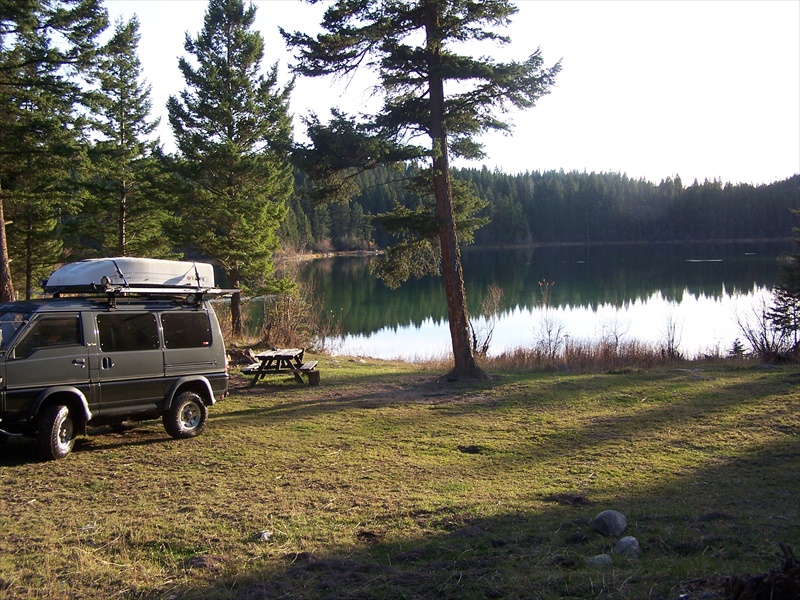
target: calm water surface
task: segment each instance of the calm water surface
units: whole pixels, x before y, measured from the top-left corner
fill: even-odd
[[[779,278],[783,256],[792,250],[791,243],[705,244],[507,249],[468,249],[462,254],[469,311],[477,314],[491,284],[499,286],[504,292],[503,308],[495,325],[489,355],[519,347],[533,347],[541,337],[544,321],[557,324],[570,338],[593,341],[609,335],[660,345],[667,339],[669,324],[673,324],[680,351],[690,357],[705,353],[726,352],[741,335],[736,321],[752,314],[753,309],[770,296],[770,290]],[[391,290],[369,273],[371,257],[335,257],[313,261],[302,270],[301,278],[312,283],[328,310],[340,318],[344,336],[333,341],[333,350],[342,354],[420,360],[447,355],[451,350],[445,297],[439,277],[407,282],[399,290]],[[542,306],[541,281],[548,281],[551,298],[547,313]],[[478,329],[485,322],[477,319]]]

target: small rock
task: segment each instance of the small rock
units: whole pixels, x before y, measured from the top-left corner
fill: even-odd
[[[641,557],[641,549],[638,540],[632,536],[627,536],[620,539],[614,546],[614,552],[632,558],[637,558]]]
[[[611,556],[607,554],[600,554],[590,558],[586,562],[588,567],[604,568],[611,567],[613,563]]]
[[[271,531],[267,530],[262,530],[259,535],[259,539],[261,542],[265,542],[270,540],[273,534]]]
[[[617,511],[613,510],[605,510],[593,518],[589,524],[603,535],[609,537],[615,537],[621,535],[627,528],[627,522],[626,517]]]

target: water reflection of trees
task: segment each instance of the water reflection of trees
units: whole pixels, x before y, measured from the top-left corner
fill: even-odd
[[[506,308],[532,309],[538,304],[540,292],[539,282],[544,279],[555,284],[551,289],[551,305],[557,307],[580,307],[595,310],[604,304],[619,307],[647,299],[659,293],[668,301],[681,302],[685,293],[722,300],[725,294],[748,293],[756,286],[772,286],[780,269],[777,258],[790,244],[741,244],[663,244],[620,246],[586,246],[513,249],[466,249],[463,258],[469,306],[477,308],[490,285],[494,283],[503,289]],[[327,310],[340,314],[345,331],[356,334],[369,334],[385,327],[418,326],[429,319],[439,322],[446,319],[446,302],[440,280],[435,277],[412,281],[393,291],[370,275],[370,257],[335,257],[313,261],[302,273],[302,278],[313,282],[317,294],[323,296]]]

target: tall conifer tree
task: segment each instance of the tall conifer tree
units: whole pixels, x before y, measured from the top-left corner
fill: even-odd
[[[158,257],[168,255],[169,248],[162,226],[168,213],[152,182],[157,178],[156,142],[148,140],[159,121],[151,119],[150,86],[142,81],[141,67],[137,52],[140,38],[138,18],[134,17],[128,22],[117,21],[113,36],[103,48],[97,71],[99,85],[94,104],[95,119],[94,126],[100,137],[90,151],[92,175],[88,182],[90,194],[84,204],[81,216],[75,222],[81,245],[88,247],[85,253],[90,256],[128,255]]]
[[[460,255],[457,220],[469,223],[470,208],[458,212],[450,176],[450,156],[481,158],[482,150],[473,137],[489,130],[506,130],[509,126],[495,115],[508,108],[528,108],[552,86],[561,64],[545,69],[539,50],[523,62],[498,63],[487,57],[477,59],[455,52],[457,45],[474,41],[501,44],[509,41],[491,28],[506,25],[517,9],[506,0],[338,0],[326,10],[322,23],[323,33],[315,37],[299,33],[283,33],[287,42],[298,50],[297,72],[309,76],[348,76],[364,65],[378,71],[385,99],[382,110],[359,123],[338,112],[330,128],[311,120],[312,149],[299,152],[302,161],[326,187],[335,191],[343,183],[350,183],[354,172],[381,165],[427,157],[431,163],[426,182],[435,201],[432,211],[423,205],[416,210],[401,207],[394,224],[398,230],[414,233],[422,240],[438,239],[439,265],[444,282],[455,365],[450,375],[455,378],[485,377],[473,358],[468,329],[468,317]],[[425,259],[413,249],[425,246],[410,246],[408,256],[397,265],[412,270]],[[430,141],[424,149],[409,142],[423,135]]]
[[[168,104],[169,120],[174,132],[180,155],[178,172],[184,185],[184,198],[179,207],[179,220],[172,229],[176,238],[185,245],[216,260],[226,272],[232,286],[242,288],[264,282],[273,272],[272,255],[278,245],[277,230],[285,212],[285,202],[291,194],[293,180],[288,154],[292,133],[288,104],[292,84],[278,89],[277,64],[264,76],[261,72],[264,40],[258,32],[251,31],[257,9],[238,0],[210,0],[201,33],[193,39],[186,35],[185,50],[194,58],[195,64],[183,57],[178,64],[188,87],[177,96],[170,97]],[[241,299],[238,292],[231,301],[233,330],[236,335],[242,334]]]
[[[15,239],[14,248],[23,249],[25,260],[14,268],[16,273],[24,273],[28,294],[34,277],[34,263],[53,259],[31,254],[42,247],[36,240],[43,233],[52,239],[56,214],[74,194],[62,184],[70,180],[85,144],[82,134],[85,124],[74,107],[85,100],[83,81],[94,61],[97,50],[96,38],[107,26],[107,15],[98,0],[24,0],[0,3],[0,158],[0,301],[12,300],[15,296],[9,252],[9,234]],[[11,214],[21,222],[8,224]]]

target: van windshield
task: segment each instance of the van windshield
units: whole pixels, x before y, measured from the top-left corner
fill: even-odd
[[[0,350],[6,350],[18,331],[30,318],[30,314],[14,311],[9,311],[5,312],[0,312]]]

